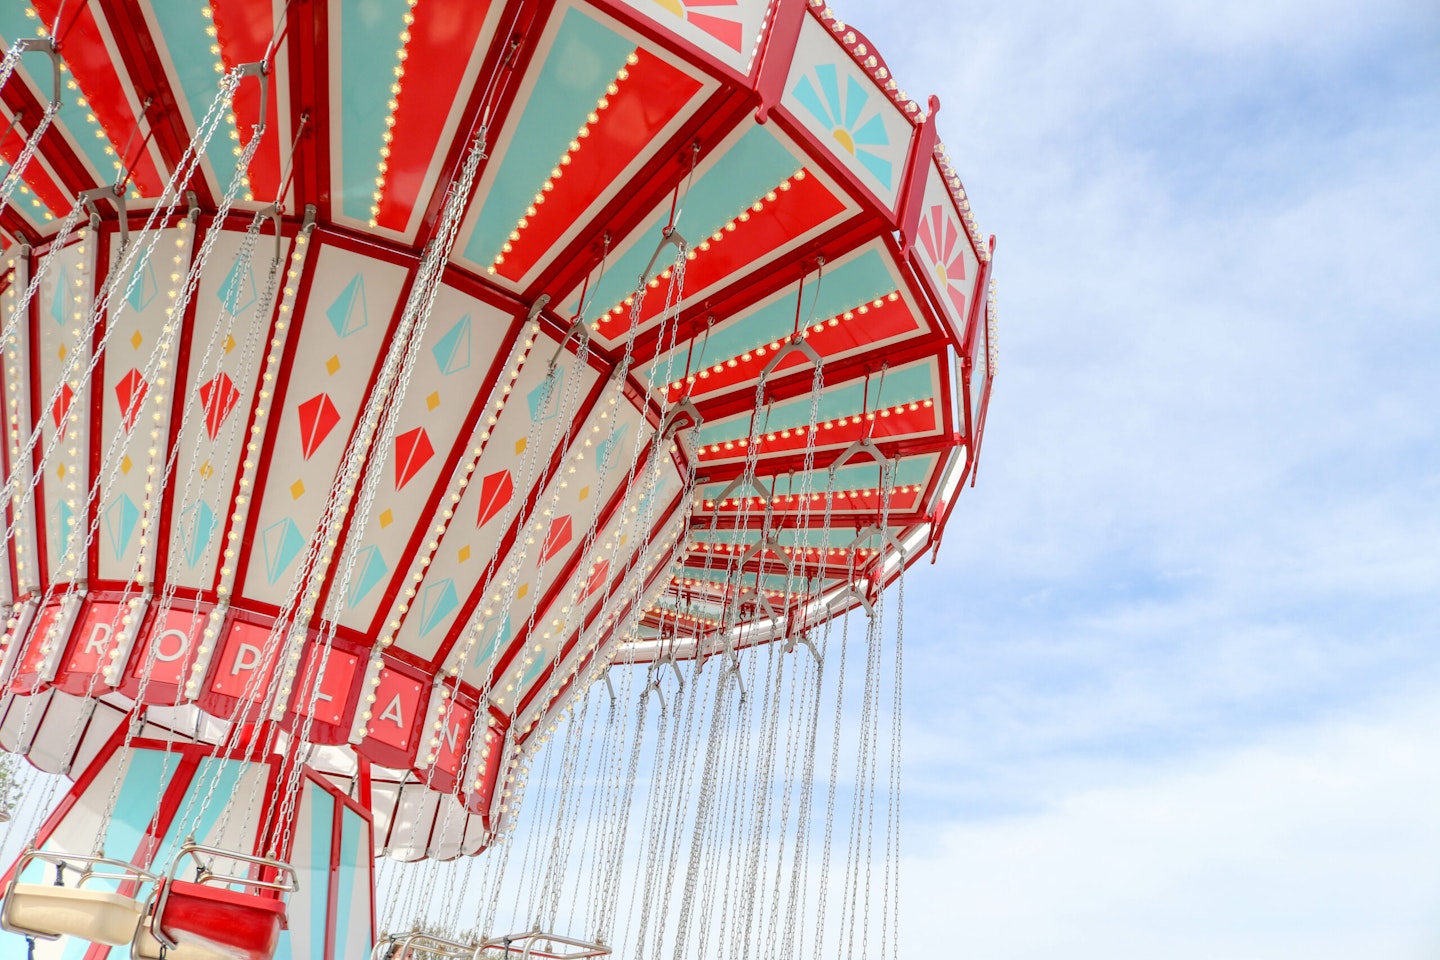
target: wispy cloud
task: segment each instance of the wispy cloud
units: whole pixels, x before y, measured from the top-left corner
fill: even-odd
[[[1208,811],[1217,793],[1261,789],[1300,802],[1311,762],[1352,780],[1380,774],[1346,739],[1403,689],[1440,692],[1440,244],[1440,15],[1430,3],[1282,3],[1009,5],[890,4],[848,12],[916,89],[926,84],[942,97],[941,128],[985,227],[998,233],[1002,328],[999,376],[977,488],[966,491],[938,565],[913,574],[907,651],[909,815],[927,837],[946,830],[953,887],[983,892],[984,911],[1042,930],[1072,892],[1004,864],[1040,843],[1053,852],[1037,862],[1080,885],[1087,874],[1153,909],[1143,928],[1160,934],[1182,895],[1239,918],[1272,903],[1292,927],[1303,913],[1285,875],[1347,870],[1372,817],[1358,799],[1329,808],[1328,828],[1306,834],[1317,850],[1291,864],[1268,859],[1267,843],[1291,851],[1292,833],[1281,815],[1257,817],[1234,845],[1209,842],[1186,825],[1196,815],[1218,831],[1231,815]],[[1440,885],[1419,875],[1414,896],[1352,918],[1353,942],[1413,943]],[[1174,875],[1215,880],[1252,851],[1270,886],[1243,887],[1250,898],[1198,882],[1166,888],[1147,872],[1151,848],[1164,851]],[[1388,806],[1397,838],[1440,831],[1433,803]],[[1194,955],[1306,957],[1272,928],[1240,948]],[[1411,711],[1366,728],[1371,743],[1410,736],[1432,715]],[[1175,815],[1130,832],[1119,828],[1136,803],[1163,796]],[[1335,929],[1336,901],[1317,898],[1313,929]],[[1404,852],[1399,839],[1366,855],[1369,870]],[[972,957],[1029,956],[981,938]],[[1090,913],[1087,931],[1126,921],[1118,911]],[[1101,852],[1085,835],[1104,828],[1110,847]],[[1143,951],[1094,949],[1095,956],[1147,955]],[[1090,955],[1062,935],[1067,957]]]

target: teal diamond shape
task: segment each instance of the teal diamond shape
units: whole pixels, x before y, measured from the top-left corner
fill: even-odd
[[[432,353],[442,374],[450,375],[468,368],[471,362],[471,317],[467,313],[433,346]]]
[[[158,293],[158,284],[155,273],[153,261],[146,259],[143,271],[138,271],[138,276],[132,276],[132,282],[127,299],[133,309],[138,311],[146,309]]]
[[[339,337],[345,338],[368,326],[368,312],[366,302],[363,275],[357,273],[326,311],[326,316]]]
[[[602,474],[608,473],[621,460],[619,455],[623,447],[623,441],[628,432],[629,424],[622,424],[608,438],[600,442],[596,447],[596,468]]]
[[[551,374],[527,395],[527,399],[532,421],[538,423],[553,419],[558,415],[559,399],[566,372],[566,367],[557,366]]]
[[[453,580],[448,578],[426,586],[422,593],[421,608],[420,637],[424,637],[441,624],[450,613],[454,611],[459,604],[458,596]]]
[[[483,642],[479,651],[471,661],[471,668],[477,670],[484,668],[488,671],[493,669],[494,660],[500,651],[511,640],[511,627],[509,614],[502,616],[496,613],[482,623],[481,638]]]
[[[65,305],[70,294],[72,284],[67,270],[62,263],[50,312],[57,325],[65,326],[68,314]]]
[[[549,653],[535,653],[534,662],[524,669],[516,684],[517,690],[526,690],[549,662]]]
[[[239,314],[255,303],[258,297],[253,269],[248,258],[236,260],[220,286],[217,295],[222,304],[232,316]]]
[[[182,541],[187,565],[193,568],[199,564],[218,526],[216,515],[207,502],[199,501],[186,508],[181,514]]]
[[[57,521],[57,531],[56,542],[68,548],[68,538],[73,535],[74,523],[74,512],[67,501],[60,500],[56,517]]]
[[[104,518],[108,534],[112,543],[114,555],[117,560],[122,558],[126,552],[140,518],[140,510],[133,500],[126,494],[121,494],[104,510]],[[61,503],[62,524],[68,521],[69,506]]]
[[[292,519],[286,517],[266,528],[262,533],[262,539],[268,582],[274,585],[286,569],[304,547],[305,539]]]
[[[349,604],[353,606],[357,604],[382,581],[389,568],[377,546],[371,545],[364,548],[356,557],[356,567],[359,571],[358,576],[351,582],[348,600]]]

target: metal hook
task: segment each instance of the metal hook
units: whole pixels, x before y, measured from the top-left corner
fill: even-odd
[[[677,433],[683,430],[697,429],[703,422],[703,417],[693,403],[688,398],[682,400],[671,408],[663,419],[660,426],[660,434],[665,442],[671,441]],[[681,421],[682,414],[689,419]]]
[[[590,338],[589,332],[581,316],[574,320],[558,344],[548,363],[548,370],[553,372],[568,343],[574,338],[577,345],[577,353]],[[548,296],[541,298],[548,300]]]
[[[662,237],[657,246],[655,251],[647,265],[639,277],[638,286],[642,287],[648,283],[652,271],[661,252],[667,244],[672,244],[680,251],[688,250],[688,243],[675,227],[667,227],[662,232]]]
[[[80,201],[91,213],[91,229],[98,229],[101,214],[95,201],[102,199],[115,203],[118,208],[118,226],[122,247],[128,243],[130,238],[126,200],[124,189],[113,186],[101,186],[80,193]]]
[[[50,58],[52,66],[52,94],[47,111],[52,115],[57,113],[62,104],[61,95],[62,86],[61,77],[61,61],[53,38],[42,38],[36,37],[19,40],[15,45],[22,53],[33,52],[42,52]]]
[[[256,218],[267,218],[272,220],[275,228],[275,252],[274,263],[278,264],[283,262],[283,239],[281,213],[281,207],[278,201],[256,212]]]
[[[263,60],[239,65],[235,68],[239,78],[253,76],[259,78],[261,89],[260,107],[257,122],[254,126],[254,136],[260,136],[265,131],[268,106],[269,80],[269,66],[267,60]]]

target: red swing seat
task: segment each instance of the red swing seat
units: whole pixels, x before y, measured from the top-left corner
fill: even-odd
[[[164,912],[155,921],[164,937],[181,947],[194,946],[210,953],[241,960],[269,960],[277,949],[281,932],[286,926],[286,905],[279,897],[239,892],[227,888],[180,880],[169,880]]]
[[[206,960],[270,960],[278,948],[281,931],[287,927],[285,895],[297,888],[294,870],[281,861],[188,843],[174,856],[167,878],[159,885],[150,917],[142,927],[147,946],[167,946],[177,958],[189,956]],[[203,863],[205,855],[223,861],[245,863],[273,871],[276,879],[265,880],[249,877],[250,868],[235,874],[217,872]],[[193,881],[179,879],[180,865],[186,857],[195,861],[199,873]],[[231,888],[233,884],[246,888],[243,892]]]

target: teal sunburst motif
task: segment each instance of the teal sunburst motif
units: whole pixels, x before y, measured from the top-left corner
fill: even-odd
[[[842,91],[838,67],[833,64],[821,64],[799,79],[791,93],[819,123],[829,128],[832,136],[842,149],[852,155],[887,189],[893,189],[893,166],[890,160],[869,148],[890,146],[890,139],[877,103],[872,103],[871,92],[852,75],[845,75]]]

